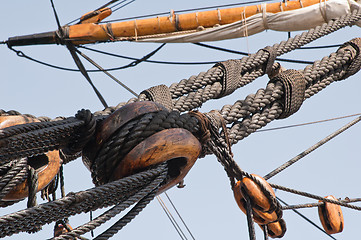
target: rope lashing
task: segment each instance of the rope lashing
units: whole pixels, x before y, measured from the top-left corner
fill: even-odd
[[[147,90],[142,91],[141,94],[144,94],[149,102],[150,101],[156,102],[162,105],[168,110],[170,111],[173,110],[173,106],[172,99],[169,89],[166,85],[162,84],[147,89]]]
[[[224,74],[222,67],[213,67],[206,72],[202,72],[197,76],[193,76],[188,79],[184,79],[177,83],[172,84],[169,88],[174,102],[174,109],[182,112],[191,110],[197,108],[210,99],[216,99],[221,94]],[[351,25],[359,19],[361,18],[361,10],[355,11],[338,19],[332,20],[322,25],[287,40],[279,43],[272,46],[273,50],[277,53],[277,56],[284,54],[331,33],[343,27]],[[261,49],[256,53],[246,57],[244,57],[240,60],[241,68],[241,79],[238,83],[238,88],[242,87],[259,77],[265,74],[264,70],[268,61],[270,54],[269,52]]]
[[[353,75],[357,72],[358,72],[361,67],[361,38],[356,38],[349,41],[347,42],[340,46],[341,47],[337,50],[340,51],[348,51],[352,54],[353,60],[351,64],[349,66],[346,71],[347,73],[339,80],[345,79],[352,75]]]
[[[84,122],[82,126],[78,128],[76,132],[73,133],[72,138],[69,143],[66,147],[62,149],[62,152],[66,155],[73,155],[78,153],[82,151],[82,150],[86,144],[94,134],[95,132],[96,124],[96,120],[90,110],[81,109],[83,110],[78,111],[76,115],[75,114],[75,118]]]
[[[288,117],[299,110],[303,102],[305,94],[306,82],[303,74],[299,71],[294,70],[290,69],[291,70],[286,70],[279,73],[269,81],[274,82],[278,81],[282,82],[284,94],[282,103],[283,109],[282,114],[278,117],[279,119]]]
[[[242,69],[241,60],[228,60],[226,61],[217,63],[214,67],[218,67],[222,69],[223,71],[223,77],[221,82],[222,86],[222,88],[221,92],[217,97],[217,98],[221,98],[225,96],[229,95],[235,91],[238,87],[239,84],[241,80],[242,73]]]

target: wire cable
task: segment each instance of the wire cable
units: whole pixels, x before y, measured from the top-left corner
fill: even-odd
[[[174,218],[166,207],[164,203],[161,199],[160,196],[157,196],[157,199],[162,208],[166,214],[168,218],[171,222],[173,226],[179,235],[182,240],[185,239],[187,239],[177,223]]]
[[[277,130],[285,129],[290,128],[303,126],[310,125],[327,122],[329,121],[333,121],[343,119],[352,117],[359,116],[361,115],[361,113],[357,113],[357,114],[346,115],[344,116],[332,118],[321,120],[310,122],[297,124],[284,126],[271,128],[257,130],[256,132],[261,132]]]
[[[86,55],[77,49],[75,51],[89,62],[100,70],[102,71],[108,76],[124,88],[136,97],[138,97],[138,94],[136,93],[126,85],[120,81],[115,77],[105,70],[99,65]]]
[[[167,193],[166,191],[165,194],[168,199],[168,200],[171,204],[173,208],[176,212],[178,216],[187,230],[188,232],[191,236],[193,240],[195,240],[195,238],[193,234],[192,233],[183,219],[175,206]]]
[[[264,176],[264,179],[267,180],[284,170],[292,165],[307,155],[323,145],[332,139],[348,129],[357,123],[361,121],[361,116],[358,117],[331,134],[326,137],[315,144],[296,156],[285,163],[271,172]]]
[[[192,43],[199,46],[208,48],[221,51],[247,56],[249,55],[248,53],[234,50],[232,50],[220,47],[210,45],[202,43]],[[313,62],[312,61],[298,60],[288,59],[282,58],[278,58],[277,56],[276,60],[286,62],[292,63],[309,64],[313,64]]]

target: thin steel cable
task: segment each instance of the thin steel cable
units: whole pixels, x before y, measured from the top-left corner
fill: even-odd
[[[263,177],[266,181],[267,180],[289,167],[304,157],[332,139],[348,129],[357,123],[361,121],[361,116],[360,116],[345,125],[341,128],[326,137],[315,144],[296,156],[285,163],[279,167],[275,169]]]
[[[95,86],[90,78],[90,77],[87,71],[76,53],[76,49],[74,45],[70,42],[66,42],[66,45],[74,61],[82,74],[86,79],[93,89],[96,94],[98,98],[101,102],[103,105],[105,109],[106,107],[107,109],[108,105],[103,97],[99,91]]]
[[[163,210],[166,214],[168,218],[172,224],[175,229],[182,240],[187,238],[182,230],[175,219],[174,218],[169,210],[166,206],[165,204],[160,197],[161,196],[157,196],[157,199]]]
[[[310,125],[327,122],[330,121],[340,120],[341,119],[353,117],[361,115],[361,113],[356,113],[358,114],[344,115],[346,116],[337,117],[321,120],[309,122],[297,124],[289,125],[278,127],[264,129],[260,129],[255,132],[261,132],[277,130],[285,129],[290,128],[303,126]]]
[[[76,52],[93,65],[103,72],[117,83],[120,85],[136,97],[140,96],[136,93],[126,85],[119,80],[99,65],[93,60],[83,53],[77,49],[76,48]]]
[[[136,0],[132,0],[129,2],[124,4],[113,10],[113,12],[115,12],[124,7],[134,2]],[[115,7],[114,5],[113,7]]]
[[[198,46],[204,47],[221,51],[237,54],[245,56],[249,56],[249,53],[245,52],[238,51],[224,48],[211,45],[202,43],[192,43]],[[298,60],[291,59],[279,58],[277,56],[276,60],[280,61],[293,63],[308,64],[313,64],[313,62],[312,61]]]
[[[195,240],[195,237],[194,236],[188,227],[186,223],[183,219],[175,206],[166,191],[165,194],[168,199],[168,200],[171,204],[173,208],[176,212],[178,216],[181,220],[183,224],[187,230],[188,232],[191,236],[193,240]]]

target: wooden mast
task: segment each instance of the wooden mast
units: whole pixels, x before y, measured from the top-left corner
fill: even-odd
[[[62,27],[65,34],[64,39],[72,41],[75,45],[99,42],[118,40],[136,40],[140,37],[153,36],[159,36],[160,34],[183,33],[187,31],[193,32],[200,28],[210,28],[219,25],[228,24],[243,20],[258,13],[275,13],[299,9],[323,2],[328,0],[300,0],[298,1],[291,1],[247,6],[241,7],[212,10],[181,14],[177,14],[171,11],[169,16],[156,17],[152,18],[134,20],[103,24],[98,24],[103,18],[109,16],[111,11],[106,8],[85,14],[94,17],[90,20],[81,22],[78,24]],[[54,31],[49,32],[9,38],[7,42],[9,46],[16,46],[40,44],[52,44],[61,42],[58,33]],[[96,12],[103,15],[97,17]]]
[[[200,27],[208,28],[213,27],[218,24],[220,25],[229,24],[234,22],[243,20],[251,16],[264,11],[268,13],[275,13],[283,11],[288,11],[297,9],[320,3],[320,0],[301,0],[299,1],[289,1],[285,3],[273,3],[240,7],[214,10],[181,14],[175,14],[172,10],[169,16],[151,18],[105,24],[83,24],[73,25],[68,27],[69,39],[74,40],[74,44],[81,44],[100,41],[108,41],[114,39],[120,39],[134,38],[136,41],[136,37],[172,33],[182,31],[189,31],[196,30]],[[83,41],[86,39],[90,41]]]

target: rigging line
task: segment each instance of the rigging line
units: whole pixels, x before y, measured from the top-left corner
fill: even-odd
[[[318,46],[317,46],[301,47],[295,50],[304,49],[319,49],[330,48],[339,47],[343,44],[336,44],[332,45]]]
[[[136,97],[140,96],[136,93],[126,85],[120,81],[115,77],[108,72],[86,55],[77,49],[74,50],[89,62],[103,72],[112,79],[124,88],[131,93]]]
[[[283,210],[297,209],[304,208],[311,208],[320,206],[324,204],[324,202],[318,202],[316,203],[308,203],[304,204],[292,205],[283,206],[282,209]],[[361,201],[361,199],[360,198],[352,199],[347,199],[347,198],[344,200],[339,200],[342,202],[348,203],[353,202],[357,202]]]
[[[171,222],[174,228],[175,228],[179,235],[182,240],[186,239],[182,236],[185,236],[181,229],[180,229],[178,224],[176,222],[174,218],[173,218],[171,214],[166,207],[164,203],[161,199],[160,196],[157,196],[157,199],[162,208],[166,214],[168,218]],[[182,231],[182,235],[181,233]],[[178,229],[177,227],[178,226]]]
[[[187,225],[183,219],[175,206],[167,193],[166,191],[165,194],[168,199],[168,200],[171,204],[173,208],[176,212],[178,216],[182,222],[183,224],[186,228],[189,234],[191,235],[192,239],[196,240],[195,239],[195,238],[193,234],[191,232]]]
[[[342,127],[336,131],[315,144],[296,156],[285,163],[279,167],[275,169],[263,177],[266,181],[267,180],[284,170],[292,165],[301,159],[321,146],[351,127],[360,121],[361,121],[361,116],[358,117]]]
[[[71,54],[72,57],[79,69],[82,74],[86,79],[91,86],[95,92],[98,98],[101,102],[106,109],[108,106],[105,100],[101,94],[95,86],[91,80],[84,66],[76,53],[76,51],[75,47],[72,43],[68,42],[66,42],[66,45]]]
[[[113,12],[115,12],[124,7],[134,2],[136,0],[131,0],[130,2],[126,3],[119,7],[113,10]]]
[[[91,80],[85,68],[77,55],[75,51],[75,47],[74,46],[71,42],[67,41],[66,40],[65,44],[68,49],[69,50],[74,61],[82,74],[87,80],[95,92],[97,96],[105,108],[109,107],[101,94],[95,86]],[[56,21],[57,22],[58,28],[60,34],[60,38],[64,39],[64,34],[60,24],[59,18],[54,5],[53,0],[50,0]]]
[[[335,240],[337,240],[336,238],[329,234],[323,229],[320,227],[315,223],[304,215],[295,209],[292,209],[293,213],[294,212],[301,217],[311,224],[318,229],[324,233],[331,238]],[[284,204],[284,205],[289,206],[287,203],[278,197],[276,195],[277,200]]]
[[[303,126],[315,124],[331,121],[338,120],[342,119],[347,118],[358,116],[360,116],[361,114],[361,113],[357,113],[357,114],[348,115],[344,116],[327,119],[310,122],[297,124],[284,126],[271,128],[264,129],[260,129],[255,132],[261,132],[277,130],[285,129],[290,128]]]
[[[45,66],[61,70],[78,72],[80,71],[79,69],[75,69],[63,67],[47,63],[33,58],[27,55],[21,51],[15,49],[9,46],[8,46],[10,50],[14,51],[19,57],[23,57],[29,60]],[[134,62],[126,65],[124,66],[113,68],[107,69],[103,69],[106,71],[110,71],[121,70],[126,68],[135,66],[141,62],[142,62],[163,63],[163,62],[161,62],[149,60],[144,57],[140,59],[136,58],[126,57],[120,55],[116,57],[121,57],[134,60]],[[101,72],[101,70],[95,69],[91,70],[87,70],[87,72]],[[201,63],[204,64],[209,64],[209,62],[204,62],[206,63]],[[81,48],[87,49],[89,49],[85,47]],[[92,51],[96,51],[98,50],[94,50]],[[164,64],[166,64],[166,62],[164,62]],[[168,63],[171,64],[173,63]]]
[[[145,62],[161,64],[178,65],[197,65],[214,64],[219,62],[221,61],[214,61],[196,62],[183,62],[165,61],[149,60],[145,60]],[[134,60],[136,61],[139,60],[138,58],[130,57],[122,55],[112,53],[100,50],[94,49],[87,47],[83,46],[79,46],[79,48],[83,48],[88,50],[106,55],[127,59]],[[117,70],[117,68],[112,68],[109,70]]]
[[[201,10],[205,10],[210,9],[227,7],[238,6],[249,4],[251,4],[267,2],[274,1],[272,0],[258,0],[254,1],[250,1],[241,3],[228,4],[213,6],[199,8],[187,9],[175,11],[173,12],[178,13],[182,13],[196,11]],[[167,12],[163,12],[152,14],[143,15],[131,17],[117,19],[105,21],[102,22],[105,23],[117,21],[131,20],[149,17],[153,17],[161,15],[166,15],[170,13],[169,11]]]
[[[354,210],[361,211],[361,206],[358,206],[341,201],[330,199],[317,195],[310,193],[302,191],[301,191],[287,187],[276,184],[270,183],[270,186],[273,188],[291,193],[305,197],[314,199],[319,200],[325,202],[329,202],[329,203],[338,205],[349,208]]]
[[[117,2],[120,0],[112,0],[107,3],[101,6],[94,11],[96,11],[101,9],[107,7],[112,4],[115,3],[117,3],[114,5],[116,6],[125,2],[129,0],[123,0],[118,3],[115,2]]]
[[[53,11],[56,21],[59,31],[62,33],[62,31],[60,23],[57,12],[56,11],[53,1],[54,0],[50,0]]]
[[[109,2],[94,10],[93,12],[101,10],[101,9],[109,6],[114,3],[120,1],[118,0],[113,0]],[[67,23],[66,25],[70,25],[78,21],[80,21],[80,17],[77,18]],[[121,2],[117,3],[110,7],[108,8],[113,8],[129,0],[122,0]],[[120,9],[121,8],[126,6],[128,4],[126,4],[122,6],[117,9],[112,11],[113,12],[114,12]],[[136,0],[132,0],[134,1]]]
[[[247,56],[249,55],[248,53],[234,50],[224,48],[215,46],[202,43],[192,43],[195,45],[221,51]],[[282,58],[278,58],[277,56],[276,60],[280,61],[293,63],[308,64],[313,64],[313,62],[312,61],[298,60],[288,59]]]

